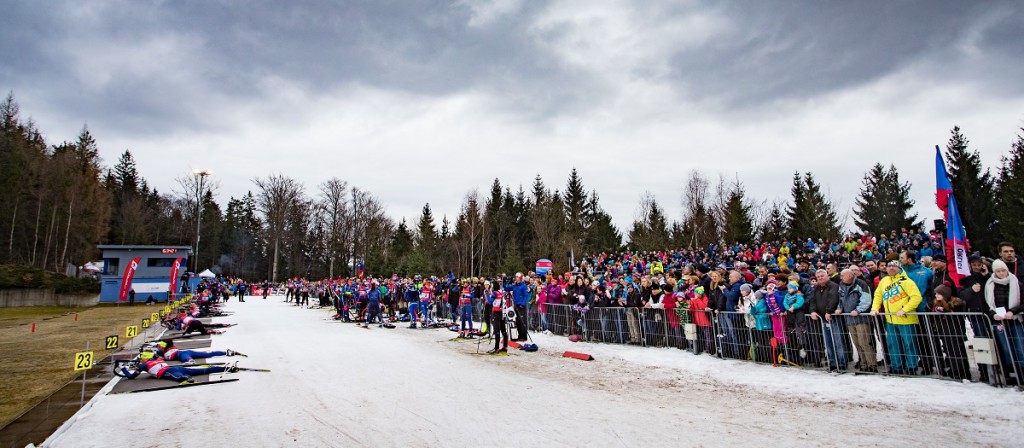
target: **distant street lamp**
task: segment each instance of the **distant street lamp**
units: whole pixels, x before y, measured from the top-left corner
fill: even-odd
[[[193,173],[196,179],[195,185],[196,189],[197,215],[197,219],[195,245],[195,250],[193,255],[195,258],[194,271],[197,275],[199,272],[199,250],[200,234],[203,205],[203,196],[205,196],[206,182],[206,178],[213,175],[213,171],[194,169]]]

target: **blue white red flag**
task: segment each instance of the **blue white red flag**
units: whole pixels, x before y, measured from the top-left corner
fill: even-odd
[[[958,288],[960,285],[960,280],[970,275],[969,259],[970,247],[966,235],[958,210],[954,195],[948,196],[947,231],[945,246],[948,260],[951,265],[947,270],[951,278]]]
[[[943,211],[944,217],[948,219],[947,215],[948,211],[947,207],[948,199],[952,193],[952,187],[947,175],[947,171],[938,145],[936,145],[936,181],[937,185],[936,196],[936,202],[939,209]]]

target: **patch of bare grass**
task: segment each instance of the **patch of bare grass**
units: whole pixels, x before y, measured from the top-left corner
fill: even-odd
[[[74,319],[74,309],[55,307],[24,307],[0,309],[0,371],[0,428],[80,374],[73,370],[74,353],[84,351],[87,340],[98,361],[105,356],[104,344],[106,336],[116,333],[122,346],[128,343],[125,332],[128,325],[140,325],[140,338],[142,332],[141,321],[153,312],[158,312],[163,307],[141,305],[129,306],[104,305],[77,310],[78,320]],[[35,333],[30,332],[33,321],[37,324]]]

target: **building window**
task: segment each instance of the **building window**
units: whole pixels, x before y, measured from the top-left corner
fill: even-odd
[[[172,267],[173,263],[176,258],[149,258],[147,261],[147,267],[164,267],[168,268]]]
[[[119,275],[119,266],[120,258],[103,258],[104,265],[102,275]]]

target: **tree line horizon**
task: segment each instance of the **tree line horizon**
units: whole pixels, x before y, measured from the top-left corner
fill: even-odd
[[[716,182],[701,171],[690,171],[682,191],[683,216],[671,221],[650,191],[642,194],[634,220],[628,229],[618,229],[601,206],[598,190],[586,187],[579,172],[573,167],[563,188],[551,189],[538,174],[529,190],[513,189],[496,178],[483,197],[474,189],[464,196],[457,216],[437,221],[428,201],[414,223],[388,217],[385,205],[370,192],[339,178],[327,179],[310,194],[302,183],[282,173],[253,178],[253,189],[240,197],[230,197],[223,209],[215,199],[216,183],[203,185],[189,173],[178,178],[173,192],[158,192],[138,171],[130,149],[111,167],[103,167],[96,140],[84,125],[76,140],[49,145],[32,119],[23,120],[12,92],[0,104],[0,209],[7,211],[0,220],[0,263],[29,265],[59,272],[98,258],[97,244],[150,245],[195,245],[196,218],[201,216],[199,269],[215,267],[225,275],[272,281],[299,276],[314,278],[354,275],[361,261],[367,272],[378,275],[404,274],[473,275],[530,271],[536,259],[551,259],[557,270],[568,268],[570,252],[576,257],[625,249],[647,251],[689,247],[704,248],[720,242],[745,243],[841,238],[850,215],[856,232],[886,233],[923,225],[913,210],[909,182],[901,181],[896,166],[876,163],[864,174],[860,191],[851,210],[841,210],[826,196],[812,172],[794,172],[789,199],[759,200],[749,197],[739,177],[730,181],[720,174]],[[943,154],[972,249],[991,254],[1000,240],[1024,248],[1024,127],[994,172],[983,165],[978,151],[969,149],[968,138],[954,125]]]

